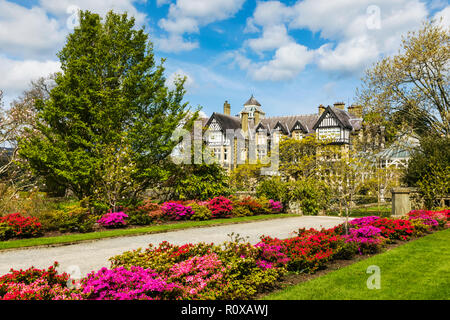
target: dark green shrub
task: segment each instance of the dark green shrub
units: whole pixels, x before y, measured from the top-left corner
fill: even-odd
[[[282,201],[283,205],[287,205],[289,201],[289,187],[288,183],[284,182],[279,176],[275,176],[264,180],[259,183],[256,190],[257,197],[262,198],[270,199],[278,201]]]
[[[305,179],[288,183],[290,184],[289,197],[291,201],[298,201],[300,202],[303,214],[308,215],[317,215],[320,210],[326,209],[329,199],[329,189],[326,184],[320,181],[313,179]]]
[[[0,223],[0,241],[4,241],[9,239],[13,237],[14,235],[13,228],[6,223]]]
[[[93,231],[97,220],[98,220],[99,216],[90,213],[88,209],[80,206],[79,204],[74,204],[61,209],[49,211],[41,215],[41,219],[45,230],[48,231],[58,231],[63,233],[70,232],[79,232],[84,233]]]
[[[228,196],[230,192],[228,177],[224,169],[217,164],[195,164],[191,165],[178,166],[173,173],[168,186],[172,191],[172,200],[207,200],[219,196]]]

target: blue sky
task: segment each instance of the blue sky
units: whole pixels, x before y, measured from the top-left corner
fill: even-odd
[[[268,116],[315,113],[319,104],[329,105],[337,101],[354,103],[355,93],[365,69],[382,57],[398,51],[402,33],[419,28],[425,19],[443,17],[442,24],[448,28],[450,21],[450,8],[448,1],[390,0],[310,0],[294,1],[212,0],[113,0],[102,1],[82,0],[0,0],[0,90],[4,91],[6,103],[10,102],[26,88],[31,80],[60,69],[56,54],[62,47],[66,36],[72,29],[76,8],[87,9],[104,15],[110,9],[120,12],[126,12],[135,17],[139,25],[145,27],[154,45],[156,57],[166,58],[168,86],[178,74],[188,78],[186,100],[193,106],[202,106],[202,110],[208,115],[215,111],[222,112],[223,101],[228,100],[234,114],[239,112],[244,102],[254,93]]]

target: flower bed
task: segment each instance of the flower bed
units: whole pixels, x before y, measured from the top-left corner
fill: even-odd
[[[448,226],[448,213],[427,214],[427,218],[439,216],[442,221],[436,225],[423,217],[423,213],[411,212],[406,219],[390,219],[375,217],[367,217],[353,220],[348,225],[347,231],[343,224],[331,229],[315,230],[300,229],[294,237],[287,239],[264,237],[255,246],[243,241],[238,237],[221,245],[202,243],[177,246],[163,241],[159,246],[150,245],[147,249],[129,251],[111,258],[111,269],[105,268],[91,273],[73,288],[68,288],[69,279],[67,274],[57,275],[53,266],[46,270],[29,269],[25,271],[14,271],[0,278],[0,299],[81,299],[104,300],[159,299],[250,299],[259,293],[273,289],[287,271],[313,273],[327,266],[330,261],[351,258],[356,254],[363,254],[379,252],[387,241],[408,240],[419,231],[423,234]]]
[[[97,231],[103,228],[109,229],[114,228],[125,228],[129,226],[142,226],[166,223],[172,221],[198,221],[214,219],[281,213],[283,209],[282,203],[276,201],[251,197],[237,198],[233,197],[229,198],[220,196],[206,201],[187,200],[183,201],[170,201],[159,204],[149,199],[127,207],[119,206],[117,212],[112,211],[100,216],[94,214],[79,204],[62,209],[54,210],[40,216],[42,223],[35,217],[25,217],[18,213],[9,214],[0,218],[0,241],[11,239],[37,237],[50,234],[53,236],[55,232],[65,233],[70,232],[88,232]]]

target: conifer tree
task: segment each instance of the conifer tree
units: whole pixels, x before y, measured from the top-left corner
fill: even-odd
[[[36,102],[37,115],[36,124],[39,135],[32,135],[20,141],[20,155],[26,159],[35,173],[42,176],[49,176],[59,184],[72,190],[79,199],[95,194],[95,187],[103,177],[103,163],[112,157],[105,153],[114,151],[111,147],[126,136],[125,144],[135,168],[133,178],[140,186],[135,190],[143,190],[156,181],[165,178],[167,174],[164,165],[177,142],[171,140],[172,133],[189,112],[188,104],[183,102],[184,90],[184,78],[176,81],[174,90],[169,90],[165,83],[163,62],[156,64],[152,45],[143,29],[136,28],[134,18],[130,18],[125,14],[108,13],[103,22],[99,15],[88,11],[81,11],[78,27],[68,36],[65,46],[58,54],[62,71],[55,76],[56,85],[49,95],[49,100]],[[185,125],[190,126],[192,122],[188,121]]]

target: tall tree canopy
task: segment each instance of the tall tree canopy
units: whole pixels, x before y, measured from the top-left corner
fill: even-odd
[[[80,25],[68,36],[65,47],[58,53],[62,71],[55,76],[56,85],[51,91],[47,100],[41,100],[36,103],[36,128],[39,133],[27,136],[20,141],[20,155],[27,159],[32,169],[39,175],[51,177],[53,181],[70,189],[80,198],[96,194],[96,187],[105,175],[103,163],[112,156],[105,153],[121,152],[110,148],[120,141],[128,146],[129,158],[134,164],[133,179],[139,184],[135,191],[142,190],[165,176],[164,164],[177,142],[171,140],[172,133],[184,118],[189,110],[187,103],[183,103],[184,89],[184,79],[178,79],[173,90],[168,89],[165,83],[163,60],[156,66],[152,45],[143,29],[136,28],[134,18],[109,12],[103,22],[98,14],[83,10],[80,14]],[[192,122],[188,121],[185,125],[190,126]]]
[[[403,38],[401,48],[398,54],[384,59],[379,62],[372,68],[368,70],[364,79],[362,88],[358,93],[359,103],[367,107],[369,114],[377,114],[382,116],[371,120],[377,120],[384,124],[406,125],[422,135],[433,133],[440,135],[450,136],[450,98],[449,94],[450,42],[450,29],[433,22],[426,22],[422,29],[417,32],[410,32]]]

